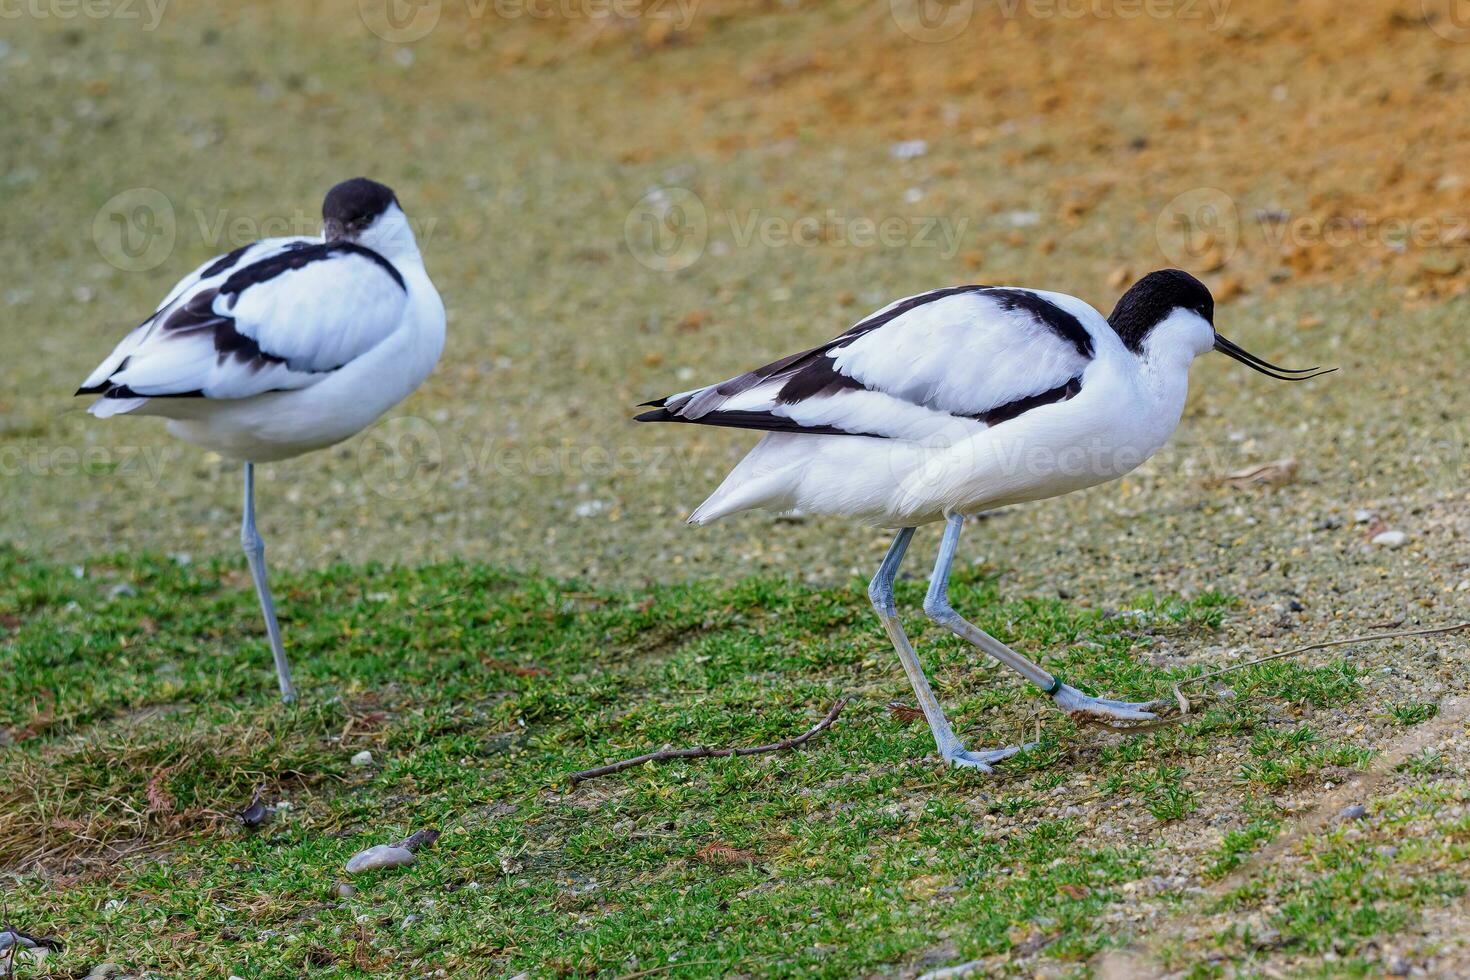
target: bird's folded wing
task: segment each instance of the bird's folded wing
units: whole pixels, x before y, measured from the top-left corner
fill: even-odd
[[[80,395],[106,392],[110,386],[109,380],[129,356],[149,339],[170,311],[200,288],[220,285],[238,268],[286,250],[319,244],[320,239],[298,238],[263,238],[206,261],[176,283],[164,299],[147,318],[126,335],[82,383],[76,393]]]
[[[299,243],[212,275],[203,273],[148,322],[120,345],[110,371],[102,379],[92,378],[82,389],[115,398],[186,397],[230,399],[310,386],[373,348],[398,327],[406,304],[405,286],[397,269],[376,253],[347,243]]]
[[[938,290],[901,300],[865,319],[828,344],[789,357],[721,383],[665,398],[640,421],[675,421],[778,431],[859,435],[920,440],[957,428],[994,425],[1038,405],[1074,396],[1094,352],[1092,335],[1082,319],[1101,319],[1097,313],[1071,297],[1020,289],[967,286]]]

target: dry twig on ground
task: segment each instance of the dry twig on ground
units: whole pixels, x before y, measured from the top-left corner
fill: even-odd
[[[647,763],[679,759],[740,756],[783,751],[800,746],[831,726],[847,702],[847,697],[840,697],[822,720],[802,734],[777,742],[758,746],[727,748],[710,748],[706,746],[678,749],[665,749],[595,768],[574,773],[569,777],[573,788],[585,780],[615,773]]]

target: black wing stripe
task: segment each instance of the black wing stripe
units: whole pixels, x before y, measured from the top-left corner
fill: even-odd
[[[851,430],[831,425],[805,425],[791,418],[760,411],[714,411],[696,418],[687,418],[668,408],[659,407],[635,417],[634,422],[676,422],[738,428],[825,435],[858,435],[876,438],[892,438],[888,435]],[[1083,379],[1079,375],[1062,385],[1047,391],[1017,399],[977,415],[955,416],[980,421],[989,428],[1019,417],[1036,408],[1069,400],[1080,393]]]
[[[384,257],[375,251],[351,242],[338,241],[327,243],[307,244],[290,248],[250,264],[232,274],[219,288],[221,295],[237,296],[250,287],[267,282],[289,271],[299,269],[314,262],[326,260],[342,255],[352,254],[368,258],[388,273],[401,289],[406,292],[406,286],[401,273]]]
[[[188,398],[205,397],[204,392],[198,389],[181,392],[171,392],[159,394],[146,394],[137,392],[124,385],[117,385],[107,389],[101,396],[108,398],[120,399],[129,398]]]
[[[889,438],[878,434],[853,431],[830,425],[805,425],[793,419],[759,411],[717,411],[708,413],[697,418],[687,418],[663,408],[637,415],[634,422],[672,422],[757,430],[825,435],[859,435],[877,438]]]
[[[1027,396],[989,410],[981,414],[967,417],[978,419],[990,427],[1018,417],[1027,412],[1040,406],[1069,400],[1081,392],[1081,376],[1072,379],[1063,385],[1035,395]]]
[[[236,248],[216,261],[200,273],[200,279],[207,279],[223,273],[236,265],[252,245],[253,243]]]
[[[257,372],[268,366],[285,364],[289,366],[287,359],[263,350],[253,338],[239,332],[234,318],[217,313],[213,307],[217,294],[214,289],[197,294],[164,322],[163,329],[166,333],[181,336],[210,332],[221,365],[231,358]]]
[[[1051,302],[1027,290],[1002,288],[985,289],[985,295],[994,299],[1008,312],[1022,311],[1030,314],[1037,323],[1045,326],[1072,344],[1083,357],[1091,359],[1094,353],[1092,338],[1075,316]]]
[[[831,355],[827,354],[793,374],[776,395],[777,402],[783,404],[795,404],[811,398],[834,394],[846,390],[866,390],[862,382],[842,372]]]
[[[993,287],[975,284],[943,288],[910,297],[900,302],[890,309],[882,311],[855,325],[842,335],[828,345],[824,345],[823,350],[851,340],[877,329],[919,307],[952,296],[970,292],[992,291]]]

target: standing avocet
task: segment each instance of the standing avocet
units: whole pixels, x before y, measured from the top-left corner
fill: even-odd
[[[439,296],[428,276],[412,229],[391,188],[357,177],[334,186],[323,200],[323,236],[264,239],[209,261],[180,281],[151,316],[123,339],[76,393],[101,395],[88,410],[99,419],[121,414],[163,416],[172,435],[244,463],[244,509],[241,539],[262,608],[283,699],[293,701],[295,694],[266,577],[263,542],[255,527],[253,464],[288,458],[337,443],[359,432],[421,385],[441,355],[445,338],[445,311]]]
[[[1163,446],[1181,419],[1191,361],[1212,348],[1280,380],[1303,380],[1317,371],[1281,369],[1241,349],[1215,332],[1213,297],[1200,281],[1178,269],[1149,273],[1125,293],[1109,318],[1069,295],[1021,288],[964,286],[940,289],[896,301],[829,342],[725,381],[660,399],[637,421],[676,422],[766,430],[767,434],[688,520],[700,525],[749,508],[845,516],[898,531],[868,593],[901,660],[944,760],[985,771],[1021,747],[967,751],[948,723],[898,619],[891,587],[916,525],[947,522],[923,609],[929,617],[1041,687],[1062,710],[1108,719],[1146,721],[1160,705],[1091,698],[965,620],[947,602],[947,584],[964,519],[998,507],[1057,496],[1123,476]]]

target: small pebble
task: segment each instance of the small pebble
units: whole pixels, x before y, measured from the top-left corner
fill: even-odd
[[[1346,820],[1354,820],[1363,819],[1368,814],[1365,806],[1361,804],[1353,804],[1341,809],[1338,814],[1339,819]]]
[[[912,159],[923,156],[928,152],[928,145],[927,141],[919,139],[897,142],[890,147],[890,155],[896,159],[903,160]]]
[[[1360,509],[1355,512],[1354,517],[1355,523],[1364,524],[1369,522],[1373,519],[1375,515],[1373,511],[1364,509]]]
[[[352,765],[361,767],[371,765],[374,760],[372,753],[366,749],[353,755],[350,760]]]
[[[1405,532],[1394,530],[1389,530],[1380,533],[1371,539],[1372,545],[1394,549],[1403,546],[1409,538]]]
[[[134,597],[138,594],[136,588],[130,584],[125,582],[115,584],[108,589],[108,598],[115,599],[123,597]]]
[[[1406,959],[1402,957],[1395,957],[1387,964],[1386,971],[1387,975],[1398,977],[1409,976],[1412,971],[1412,964]]]
[[[377,845],[358,853],[347,862],[346,871],[350,874],[360,874],[368,871],[412,865],[416,860],[415,854],[407,849],[391,845]]]
[[[341,882],[336,885],[334,889],[335,896],[339,898],[349,898],[356,894],[356,888],[349,883]]]

